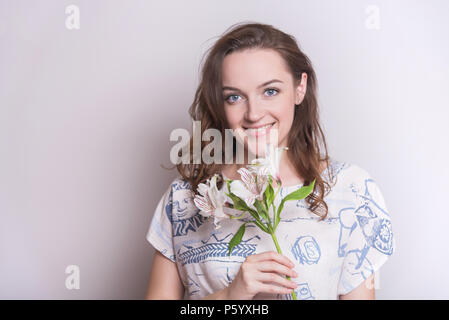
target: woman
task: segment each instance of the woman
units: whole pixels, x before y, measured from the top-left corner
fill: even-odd
[[[240,245],[227,257],[228,243],[243,221],[232,219],[224,220],[220,229],[215,229],[213,222],[200,215],[192,200],[199,185],[217,173],[223,178],[236,180],[241,178],[237,170],[249,162],[245,155],[245,163],[217,164],[177,164],[180,177],[174,180],[159,202],[147,234],[147,240],[156,248],[147,295],[147,299],[181,299],[186,295],[188,299],[292,299],[290,294],[294,289],[298,299],[374,299],[373,275],[393,252],[394,242],[389,215],[379,188],[367,171],[357,166],[332,159],[328,156],[326,142],[320,126],[316,90],[316,76],[309,59],[299,48],[294,38],[269,25],[254,23],[235,25],[223,35],[210,50],[202,70],[202,78],[189,113],[193,120],[201,121],[201,132],[211,128],[219,129],[225,137],[225,128],[246,133],[247,141],[234,136],[234,152],[239,142],[251,154],[263,156],[265,149],[261,149],[257,139],[275,129],[278,133],[278,147],[289,147],[281,158],[279,170],[282,186],[275,203],[293,190],[309,184],[315,179],[314,191],[305,199],[286,203],[276,232],[283,255],[276,252],[271,238],[254,226],[249,225]],[[202,151],[207,142],[201,142]],[[223,179],[218,186],[223,188]]]

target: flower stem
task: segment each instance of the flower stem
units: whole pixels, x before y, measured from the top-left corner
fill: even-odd
[[[274,203],[275,203],[275,200],[281,188],[281,185],[280,185],[277,190],[274,197],[272,202],[273,212],[273,218],[274,222],[272,230],[275,232],[277,226],[277,222],[276,217],[277,216],[276,207]]]
[[[272,232],[271,235],[276,247],[278,253],[281,254],[282,254],[282,252],[277,240],[277,239],[274,232]],[[292,295],[293,300],[297,300],[295,292],[293,288]],[[291,280],[290,276],[286,276],[287,279],[290,280]]]

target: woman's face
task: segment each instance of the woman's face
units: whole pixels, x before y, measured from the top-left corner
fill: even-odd
[[[280,147],[288,145],[287,137],[293,122],[295,104],[301,103],[306,91],[307,73],[301,74],[301,83],[294,83],[294,79],[282,57],[273,49],[250,49],[231,53],[224,58],[222,69],[222,82],[225,114],[230,127],[236,134],[237,141],[245,146],[245,157],[248,150],[255,156],[264,156],[266,143],[270,142]],[[273,134],[277,131],[277,138]]]

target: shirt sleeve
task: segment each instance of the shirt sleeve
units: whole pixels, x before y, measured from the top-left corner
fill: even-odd
[[[146,236],[147,241],[157,250],[172,261],[175,262],[175,252],[173,242],[172,214],[173,192],[172,185],[170,185],[160,200],[156,208]]]
[[[377,272],[393,253],[395,249],[395,241],[392,228],[390,216],[384,198],[376,181],[371,177],[369,173],[362,169],[358,179],[351,186],[352,191],[355,196],[355,203],[354,210],[348,218],[342,224],[342,231],[348,234],[346,242],[340,245],[339,254],[343,259],[342,269],[338,286],[338,295],[344,295],[356,288],[374,273]]]

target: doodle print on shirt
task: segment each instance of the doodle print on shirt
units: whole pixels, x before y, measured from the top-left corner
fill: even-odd
[[[300,236],[296,241],[292,248],[292,252],[294,257],[298,260],[300,264],[308,263],[309,265],[313,264],[317,264],[321,256],[320,248],[317,242],[313,236]]]
[[[294,290],[297,298],[297,300],[315,300],[315,298],[312,294],[308,283],[299,283],[297,288]],[[277,294],[277,299],[280,300],[293,300],[292,295],[290,294]]]
[[[357,208],[345,208],[339,211],[340,227],[340,233],[338,251],[338,256],[347,258],[347,265],[350,274],[354,275],[361,274],[364,280],[373,274],[373,265],[367,256],[370,250],[374,249],[385,255],[391,255],[393,251],[393,238],[390,220],[388,218],[388,212],[373,200],[372,192],[376,192],[376,188],[375,181],[370,178],[364,180],[364,189],[363,193],[352,184],[351,189],[356,196],[357,202]],[[342,239],[350,239],[357,232],[361,232],[364,241],[360,247],[347,250],[348,243]],[[381,219],[380,215],[387,216]]]
[[[187,275],[188,281],[187,283],[184,283],[184,285],[187,289],[188,287],[189,296],[192,296],[200,292],[201,287],[191,276]],[[205,276],[202,274],[195,273],[195,276],[198,277]]]
[[[183,244],[183,246],[178,250],[177,254],[182,266],[192,263],[197,263],[202,262],[207,259],[209,261],[217,260],[218,261],[224,261],[228,263],[232,260],[228,255],[228,250],[229,242],[235,234],[233,233],[229,233],[221,239],[217,237],[217,233],[213,233],[206,241],[201,240],[192,245]],[[237,257],[236,256],[245,258],[255,252],[257,244],[254,239],[260,240],[260,236],[257,235],[246,240],[242,240],[240,244],[236,245],[231,252],[231,256]],[[240,259],[234,262],[241,262]]]
[[[173,199],[173,192],[177,190],[185,190],[190,193],[190,184],[187,182],[181,180],[172,184],[172,188],[168,203],[166,204],[165,209],[169,221],[172,221],[173,235],[174,237],[185,236],[190,232],[194,233],[208,218],[198,214],[200,210],[193,206],[191,198],[186,197],[181,200]],[[187,216],[192,213],[193,211],[194,213],[191,217]]]

